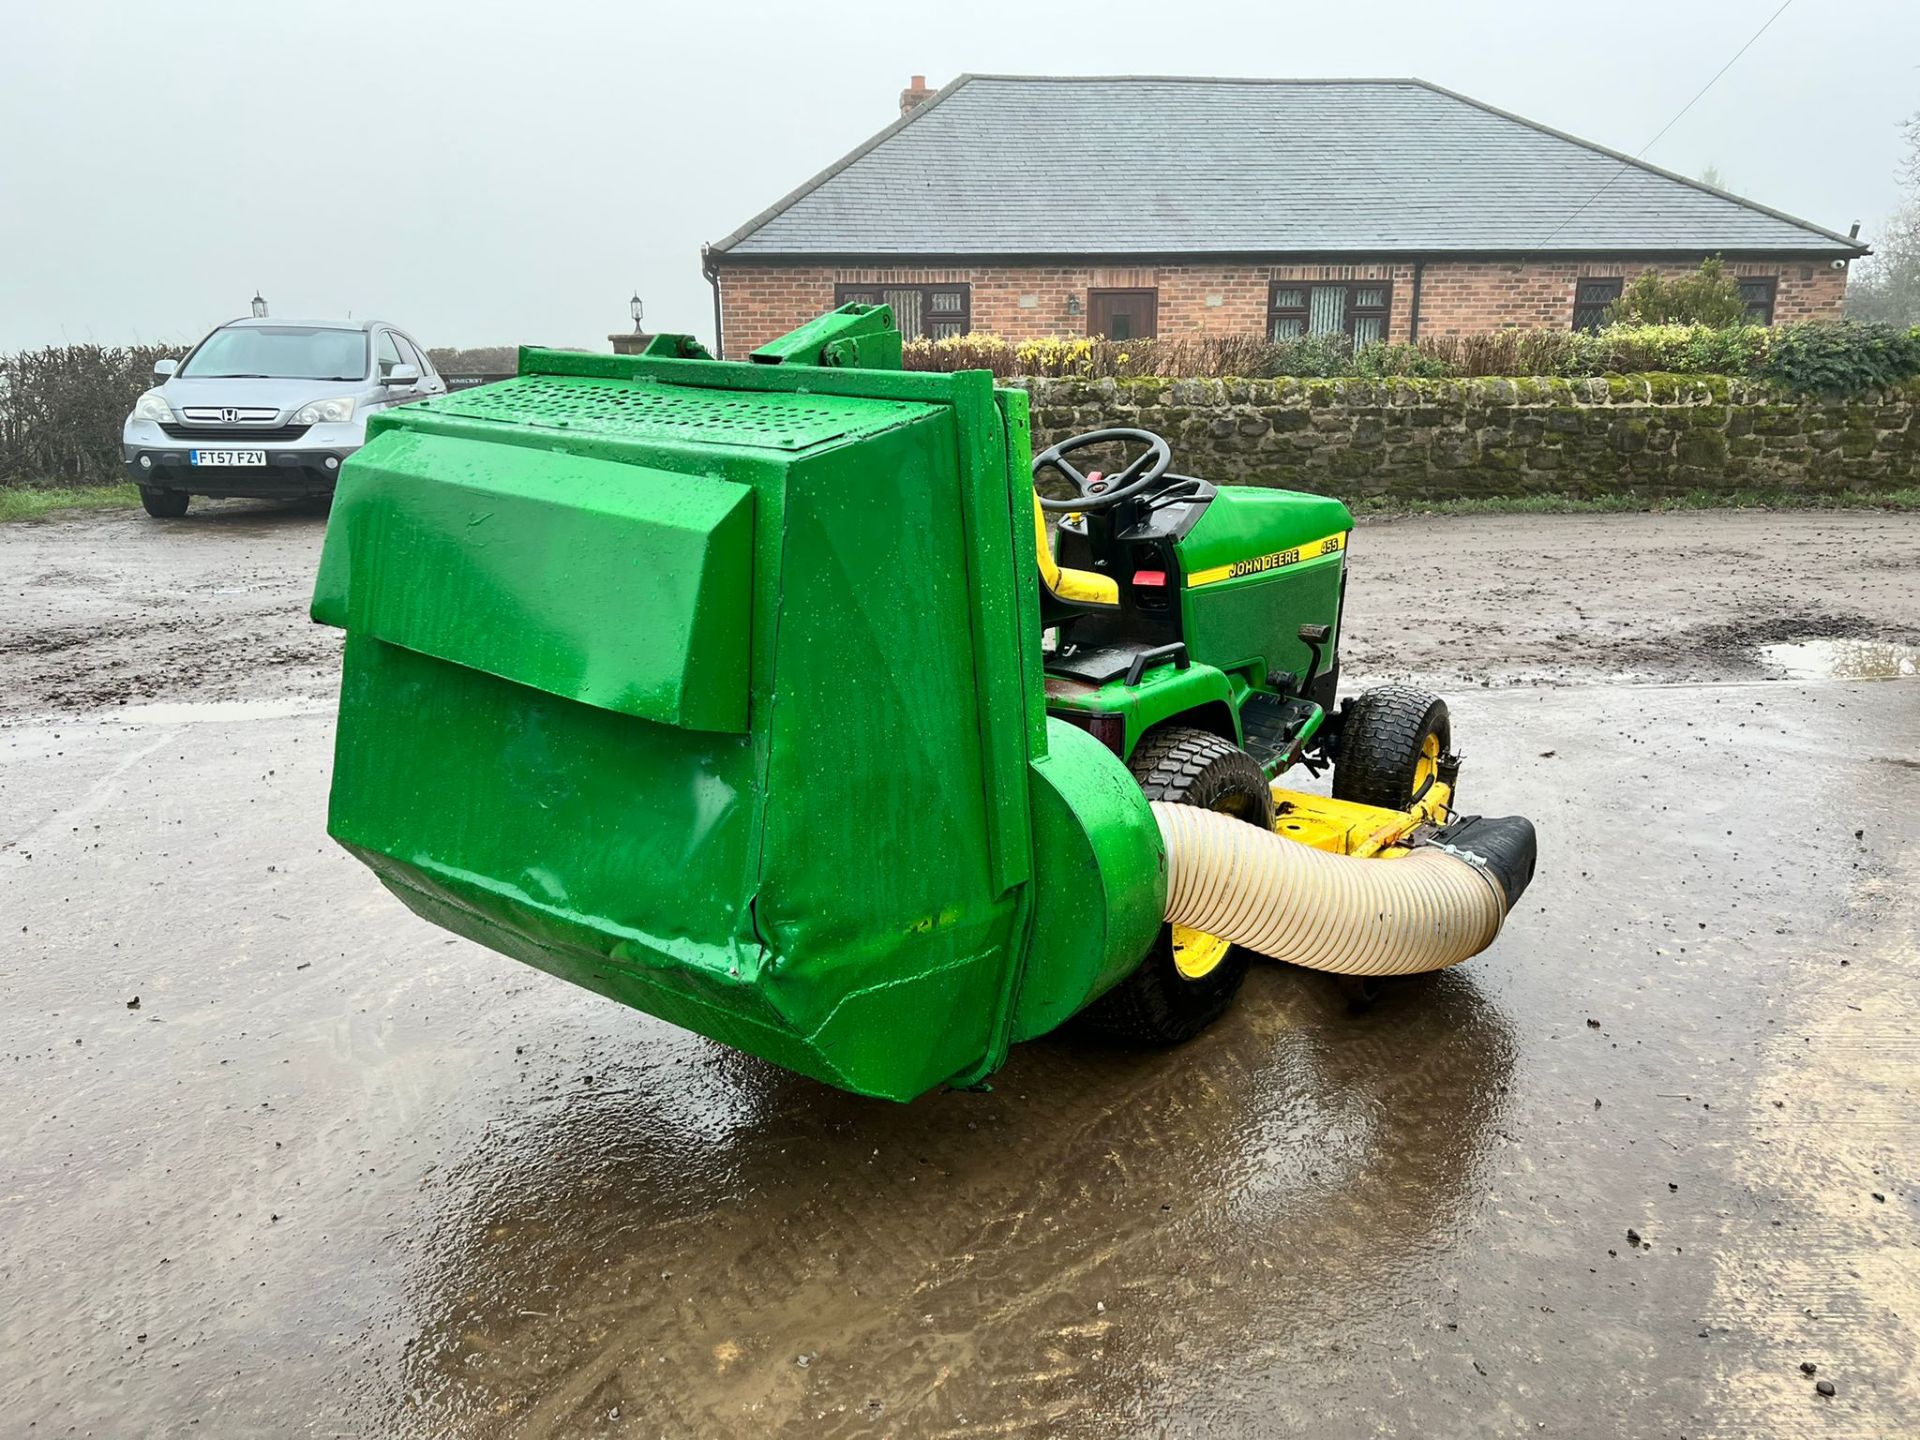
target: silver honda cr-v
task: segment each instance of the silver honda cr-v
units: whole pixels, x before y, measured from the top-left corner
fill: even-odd
[[[447,392],[447,386],[417,342],[403,331],[383,321],[298,321],[252,318],[233,321],[212,331],[179,362],[160,360],[153,369],[157,386],[141,396],[123,428],[123,459],[150,515],[171,518],[185,513],[190,495],[269,497],[330,495],[342,462],[364,443],[367,417],[381,409]]]

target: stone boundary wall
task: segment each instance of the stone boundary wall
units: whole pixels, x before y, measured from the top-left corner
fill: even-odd
[[[1633,375],[1586,379],[1034,379],[1015,380],[1031,393],[1035,450],[1073,433],[1111,426],[1139,427],[1164,435],[1174,448],[1176,471],[1206,479],[1331,493],[1350,499],[1427,500],[1536,494],[1674,496],[1696,491],[1878,492],[1920,483],[1920,382],[1845,399],[1798,396],[1760,382],[1701,376]]]

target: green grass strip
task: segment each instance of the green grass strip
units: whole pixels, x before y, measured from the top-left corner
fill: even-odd
[[[139,505],[139,492],[131,482],[111,485],[52,488],[0,487],[0,522],[34,519],[64,511],[105,509],[130,507]]]

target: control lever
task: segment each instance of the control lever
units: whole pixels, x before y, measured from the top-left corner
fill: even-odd
[[[1330,639],[1331,627],[1323,624],[1302,624],[1297,633],[1298,639],[1310,649],[1310,661],[1306,674],[1300,685],[1299,693],[1303,696],[1310,694],[1316,677],[1321,668],[1323,659],[1322,648]]]

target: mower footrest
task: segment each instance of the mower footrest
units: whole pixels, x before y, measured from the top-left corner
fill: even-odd
[[[1266,766],[1289,755],[1296,738],[1315,712],[1315,707],[1308,702],[1265,693],[1254,693],[1242,705],[1240,713],[1244,739],[1243,748],[1259,763]]]

